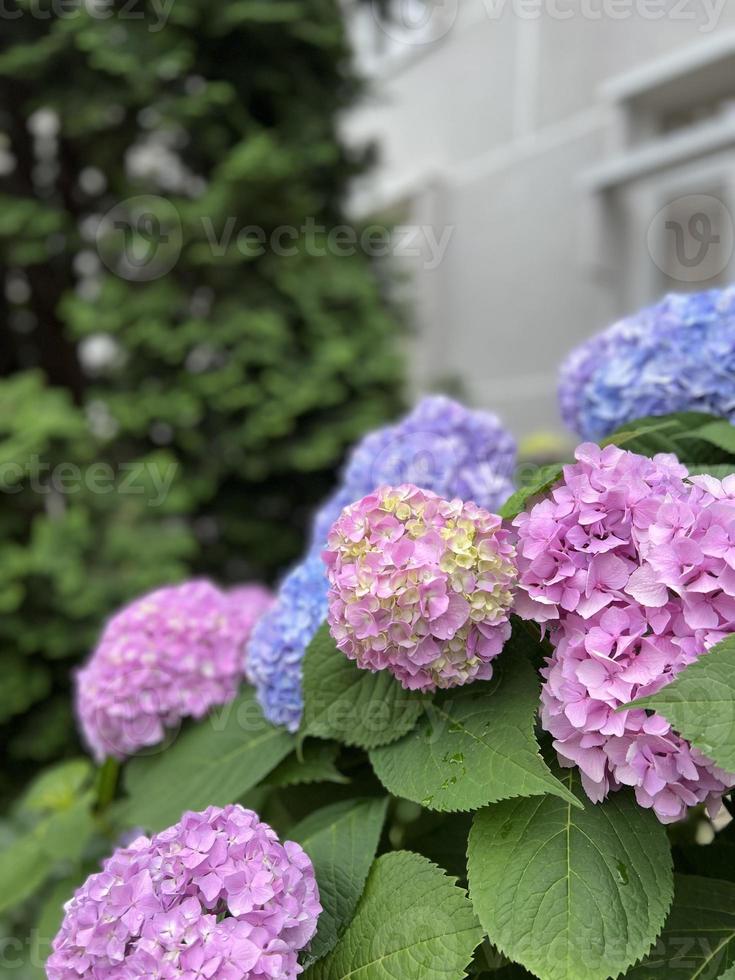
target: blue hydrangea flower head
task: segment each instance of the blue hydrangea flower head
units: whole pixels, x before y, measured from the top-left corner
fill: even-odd
[[[274,723],[287,725],[292,731],[298,727],[301,711],[301,664],[305,650],[327,614],[327,583],[320,555],[331,527],[346,506],[383,485],[397,485],[409,482],[447,498],[470,500],[494,512],[513,491],[512,476],[516,458],[516,443],[494,414],[469,409],[445,396],[430,396],[421,400],[413,411],[394,424],[364,436],[348,458],[339,486],[315,515],[306,556],[283,580],[273,607],[260,619],[252,635],[246,655],[247,668],[266,716]]]
[[[284,725],[291,731],[298,729],[302,708],[301,685],[301,665],[305,650],[326,617],[327,609],[327,583],[325,567],[318,553],[314,553],[293,568],[280,585],[276,602],[256,623],[247,647],[246,668],[247,679],[256,686],[259,701],[267,718],[274,724]]]
[[[561,366],[559,389],[560,408],[565,422],[581,439],[597,441],[633,419],[685,411],[701,411],[735,420],[735,286],[723,291],[714,290],[697,294],[670,294],[658,304],[615,324],[575,349]]]

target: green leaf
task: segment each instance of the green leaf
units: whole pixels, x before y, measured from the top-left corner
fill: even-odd
[[[35,891],[40,886],[52,869],[53,862],[44,852],[34,835],[28,835],[16,841],[8,848],[0,853],[0,912],[21,902]]]
[[[420,855],[403,851],[386,854],[374,862],[354,918],[333,951],[305,974],[305,980],[460,980],[482,935],[464,891],[440,869]]]
[[[277,788],[321,782],[348,784],[350,780],[338,770],[335,763],[339,752],[339,746],[335,743],[327,743],[312,739],[304,746],[302,754],[292,753],[277,766],[264,781],[266,785]]]
[[[18,904],[35,892],[52,872],[59,861],[72,862],[79,860],[93,831],[93,820],[90,810],[92,797],[90,793],[73,802],[71,806],[42,820],[29,832],[13,841],[10,846],[0,853],[0,911]]]
[[[553,464],[539,467],[534,479],[511,495],[499,511],[500,516],[509,521],[527,509],[527,503],[537,496],[544,494],[553,487],[561,477],[563,470],[563,464]]]
[[[294,738],[289,733],[268,723],[263,717],[253,692],[248,689],[235,701],[210,715],[196,726],[189,729],[161,754],[133,759],[126,768],[124,780],[129,799],[122,807],[122,816],[130,824],[155,832],[177,821],[185,810],[199,810],[211,805],[221,806],[234,802],[268,773],[294,748]]]
[[[713,451],[712,444],[700,439],[700,430],[711,423],[719,421],[714,416],[697,412],[684,412],[660,417],[645,417],[628,423],[601,443],[604,446],[613,444],[633,452],[648,456],[653,456],[659,453],[674,453],[681,459],[687,459],[697,463],[720,462],[722,458],[722,453]]]
[[[338,650],[329,632],[328,626],[324,623],[305,653],[303,675],[304,715],[302,729],[304,734],[336,739],[348,745],[369,749],[395,741],[413,728],[421,712],[422,695],[404,690],[395,678],[386,671],[374,673],[360,669]]]
[[[724,640],[682,671],[673,682],[654,695],[636,701],[621,708],[640,707],[651,709],[663,716],[679,734],[690,741],[702,752],[727,771],[735,771],[735,635]]]
[[[695,434],[698,439],[708,442],[732,455],[735,455],[735,426],[724,420],[709,422],[709,423],[697,429]]]
[[[430,809],[447,811],[470,810],[510,797],[555,794],[580,807],[580,802],[551,772],[542,758],[534,734],[539,701],[539,679],[515,641],[511,639],[497,665],[491,682],[473,684],[445,693],[432,705],[428,705],[416,729],[395,744],[370,751],[370,758],[377,776],[392,794],[412,800]]]
[[[625,975],[632,980],[727,980],[731,979],[735,962],[735,884],[703,877],[677,875],[675,879],[675,897],[671,913],[656,947],[645,960]]]
[[[336,803],[312,814],[289,832],[289,836],[303,846],[314,864],[323,910],[319,919],[318,930],[309,948],[309,960],[313,962],[327,954],[335,945],[345,927],[351,920],[361,895],[378,846],[387,807],[387,799],[352,800]]]
[[[92,773],[92,766],[88,759],[80,758],[66,761],[45,770],[33,781],[22,797],[20,805],[23,810],[36,813],[55,812],[67,809],[74,803],[80,791],[89,780]]]
[[[648,952],[664,923],[673,895],[672,865],[666,832],[653,813],[639,807],[629,792],[614,793],[606,803],[579,810],[553,796],[499,802],[477,813],[470,836],[468,858],[470,892],[476,912],[488,935],[502,952],[545,980],[602,980],[618,974]],[[577,776],[570,770],[564,778],[575,793],[581,794]]]
[[[81,797],[65,810],[61,810],[42,822],[32,832],[44,853],[52,859],[70,861],[76,861],[81,858],[94,829],[94,820],[91,809],[94,797],[91,792]]]

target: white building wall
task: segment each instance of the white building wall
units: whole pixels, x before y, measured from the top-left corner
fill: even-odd
[[[723,200],[724,215],[715,214],[715,222],[735,213],[735,113],[719,102],[731,94],[735,108],[735,3],[720,0],[462,0],[436,3],[427,29],[405,30],[404,43],[388,37],[383,58],[370,50],[377,37],[400,36],[394,26],[373,34],[373,12],[356,27],[356,42],[374,77],[371,97],[344,124],[350,142],[362,144],[375,140],[380,148],[380,166],[356,189],[354,208],[362,215],[402,206],[405,220],[418,226],[425,253],[419,258],[395,258],[397,264],[411,271],[417,334],[412,358],[415,385],[420,391],[457,377],[471,402],[500,412],[518,435],[561,429],[555,397],[556,373],[562,355],[586,336],[630,310],[628,304],[655,300],[659,293],[678,284],[650,256],[651,224],[667,202],[700,193]],[[701,141],[699,124],[670,135],[666,74],[688,71],[691,50],[695,64],[720,57],[716,71],[693,76],[684,91],[697,93],[706,106],[711,96],[717,118],[703,121],[717,138]],[[735,278],[735,261],[722,271],[717,253],[700,281],[681,282],[681,289],[703,288]],[[434,253],[425,245],[429,225],[436,240],[449,237],[438,263],[426,258]],[[630,74],[630,85],[642,87],[643,96],[626,94],[626,86],[609,81],[646,68],[641,80]],[[656,124],[649,133],[648,87],[656,88]],[[432,33],[440,36],[432,43],[418,43]]]

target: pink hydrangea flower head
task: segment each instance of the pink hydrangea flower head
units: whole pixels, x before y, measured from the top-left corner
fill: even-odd
[[[516,576],[515,553],[509,532],[501,528],[501,519],[471,502],[449,501],[409,484],[397,487],[383,487],[346,508],[329,533],[327,550],[323,554],[330,584],[328,622],[338,647],[362,669],[391,671],[406,689],[426,691],[462,685],[476,679],[490,679],[493,661],[510,635],[509,616]]]
[[[108,756],[124,758],[145,747],[156,745],[185,717],[201,718],[214,706],[227,703],[235,697],[242,677],[242,650],[253,622],[243,612],[243,603],[206,581],[197,580],[159,589],[134,601],[110,619],[89,661],[76,675],[76,710],[84,737],[98,761]]]
[[[77,980],[81,977],[116,980],[139,980],[144,977],[232,980],[292,980],[302,971],[296,957],[314,936],[321,907],[312,862],[299,845],[289,840],[282,844],[273,830],[253,812],[237,805],[184,813],[179,823],[150,838],[141,836],[127,847],[117,849],[98,872],[90,876],[65,906],[65,915],[46,965],[48,980]]]
[[[684,482],[688,472],[671,456],[650,459],[613,447],[579,446],[575,464],[565,468],[563,479],[548,498],[517,519],[519,582],[518,613],[547,623],[556,650],[543,671],[542,724],[552,735],[561,763],[579,766],[584,789],[595,802],[624,785],[633,786],[639,805],[653,809],[664,824],[685,818],[688,807],[705,802],[714,810],[735,780],[674,732],[664,718],[640,709],[618,712],[619,707],[660,690],[735,626],[727,621],[731,608],[729,596],[717,594],[718,618],[712,611],[712,596],[702,566],[695,567],[701,551],[690,538],[709,534],[709,544],[728,551],[722,534],[711,531],[713,521],[700,513],[705,499],[715,509],[725,489]],[[687,596],[683,585],[696,582],[695,594]]]

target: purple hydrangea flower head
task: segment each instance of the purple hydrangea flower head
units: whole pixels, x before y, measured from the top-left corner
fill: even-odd
[[[492,663],[511,634],[509,615],[516,576],[514,548],[500,518],[470,502],[450,501],[411,485],[381,488],[348,507],[332,528],[324,554],[330,586],[328,622],[337,646],[363,670],[389,670],[406,689],[425,691],[462,685],[477,679],[488,680],[492,675]]]
[[[349,456],[338,489],[318,513],[314,524],[313,545],[316,550],[323,548],[330,528],[345,506],[382,486],[412,484],[449,499],[455,497],[470,500],[489,510],[498,509],[513,492],[512,477],[516,462],[517,447],[513,438],[494,414],[468,408],[446,396],[434,395],[422,398],[413,411],[398,422],[369,434],[360,441]]]
[[[559,396],[562,415],[567,425],[583,439],[600,439],[635,418],[685,411],[700,411],[735,419],[735,286],[723,291],[716,290],[692,295],[670,295],[659,304],[621,321],[584,343],[569,355],[560,372]]]
[[[109,620],[89,661],[76,675],[76,710],[84,738],[99,762],[108,755],[123,758],[162,741],[166,732],[186,717],[201,718],[213,707],[233,700],[242,677],[242,653],[255,617],[265,602],[262,592],[250,593],[246,603],[235,593],[226,594],[207,581],[197,580],[179,585],[161,588],[132,602]]]
[[[298,728],[302,711],[301,668],[304,652],[327,615],[327,583],[324,564],[318,554],[311,554],[287,575],[279,588],[277,601],[256,623],[247,648],[246,669],[248,680],[256,686],[259,701],[267,718],[274,724],[284,725],[293,732]]]
[[[302,709],[301,686],[301,665],[305,651],[327,614],[327,584],[320,556],[329,531],[345,507],[381,486],[409,482],[447,498],[460,497],[489,509],[499,507],[514,490],[511,480],[517,451],[514,440],[493,414],[469,409],[444,395],[423,398],[412,412],[398,422],[367,435],[357,445],[348,460],[337,489],[316,514],[306,557],[282,582],[275,605],[256,627],[247,652],[249,675],[257,688],[259,700],[267,718],[277,724],[286,724],[292,731],[298,727]]]
[[[514,521],[518,531],[519,590],[515,611],[548,625],[555,650],[543,671],[541,722],[552,735],[562,765],[578,765],[587,795],[596,803],[624,785],[633,787],[639,804],[653,810],[664,824],[684,818],[688,807],[704,801],[714,809],[735,781],[671,729],[666,719],[641,709],[618,712],[620,706],[660,690],[735,625],[703,616],[702,595],[690,600],[699,610],[690,616],[684,591],[678,588],[670,549],[684,554],[689,545],[672,544],[670,534],[698,504],[705,491],[684,481],[688,471],[672,456],[642,457],[610,445],[602,450],[589,444],[578,447],[575,464],[565,468],[562,483],[544,500]],[[724,616],[731,610],[724,597],[720,605]],[[661,572],[667,566],[671,579]]]
[[[253,812],[237,805],[184,813],[179,823],[150,838],[143,836],[105,860],[101,872],[91,875],[66,905],[64,918],[46,965],[48,980],[77,980],[81,977],[116,980],[140,980],[145,977],[232,980],[292,980],[302,971],[296,958],[315,933],[321,907],[312,862],[299,845],[290,841],[280,843],[274,831]]]

